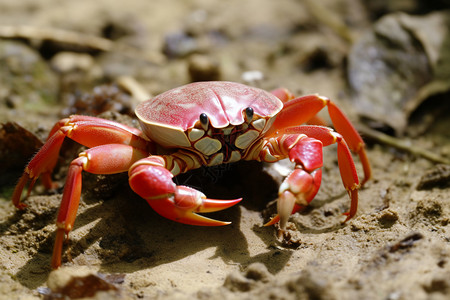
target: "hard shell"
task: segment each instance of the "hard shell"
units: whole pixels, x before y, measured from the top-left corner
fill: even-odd
[[[216,81],[212,82],[196,82],[170,90],[138,105],[135,112],[141,123],[142,128],[148,137],[163,146],[172,147],[189,147],[190,143],[185,133],[189,129],[193,128],[198,121],[200,114],[205,113],[208,117],[211,125],[215,128],[222,128],[232,125],[238,125],[244,123],[244,116],[243,111],[248,107],[253,108],[255,114],[264,117],[270,118],[276,115],[282,108],[283,104],[277,97],[266,91],[234,82]]]

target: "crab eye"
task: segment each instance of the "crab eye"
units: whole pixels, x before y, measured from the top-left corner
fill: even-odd
[[[199,117],[200,122],[201,124],[204,128],[208,126],[209,121],[208,117],[206,113],[201,113]]]
[[[254,112],[253,108],[249,107],[248,106],[245,110],[245,114],[247,119],[247,122],[251,122],[252,118],[253,118]]]

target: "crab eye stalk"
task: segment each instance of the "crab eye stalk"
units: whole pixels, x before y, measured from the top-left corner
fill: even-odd
[[[209,122],[209,119],[206,113],[201,113],[199,117],[200,122],[204,130],[207,130]]]
[[[249,123],[252,121],[254,115],[254,111],[252,107],[247,107],[245,110],[246,121]]]

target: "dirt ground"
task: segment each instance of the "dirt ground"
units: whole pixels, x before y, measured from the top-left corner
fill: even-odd
[[[450,117],[450,39],[448,1],[384,1],[328,0],[318,3],[308,0],[262,0],[114,1],[0,0],[0,190],[0,299],[237,299],[450,299]],[[52,272],[50,266],[57,213],[68,165],[81,149],[76,143],[65,142],[53,179],[60,187],[47,192],[38,181],[27,201],[28,208],[18,211],[10,201],[14,186],[28,161],[41,145],[56,121],[71,114],[97,115],[138,127],[132,111],[137,103],[174,87],[198,80],[223,80],[240,82],[270,90],[284,86],[298,95],[318,93],[334,100],[348,115],[365,138],[374,177],[360,190],[358,215],[343,225],[343,213],[349,209],[350,201],[342,185],[337,164],[336,146],[324,148],[324,164],[321,190],[308,208],[290,218],[286,236],[279,240],[276,227],[263,227],[275,210],[273,202],[282,176],[292,166],[288,160],[276,164],[240,163],[208,169],[203,168],[175,178],[176,182],[200,188],[208,197],[222,199],[245,198],[239,205],[211,215],[216,219],[231,221],[231,225],[220,227],[197,227],[180,224],[164,219],[129,188],[126,174],[106,175],[83,174],[83,193],[74,229],[64,250],[63,268]],[[362,176],[361,163],[355,155],[358,172]]]

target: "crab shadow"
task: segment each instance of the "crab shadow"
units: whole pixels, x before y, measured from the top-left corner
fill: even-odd
[[[268,247],[265,252],[252,256],[249,249],[248,239],[244,232],[247,228],[242,228],[245,221],[242,212],[246,210],[259,212],[265,207],[267,200],[276,195],[277,185],[268,175],[263,173],[261,164],[253,162],[245,162],[237,164],[218,166],[214,168],[204,168],[192,171],[175,179],[177,184],[191,186],[205,193],[208,198],[219,199],[233,199],[242,197],[244,200],[238,205],[220,212],[206,214],[209,218],[230,221],[231,225],[215,227],[191,226],[174,222],[166,219],[154,212],[146,202],[138,198],[135,204],[140,207],[134,207],[126,205],[119,209],[124,217],[127,228],[127,233],[120,238],[128,239],[133,236],[132,241],[125,243],[131,247],[119,264],[126,263],[126,267],[118,269],[117,264],[105,263],[101,266],[104,272],[133,272],[138,270],[150,268],[180,260],[212,247],[216,249],[210,259],[220,258],[225,264],[239,265],[244,267],[254,262],[265,262],[269,271],[275,274],[283,268],[292,255],[291,251],[281,251]],[[273,228],[264,228],[266,243],[273,237]],[[109,240],[103,239],[101,244],[107,248],[109,242],[115,243],[113,239]],[[274,263],[274,256],[277,263]]]
[[[92,249],[101,249],[94,256],[101,261],[101,272],[118,273],[129,273],[177,261],[215,246],[215,252],[211,259],[218,257],[228,264],[239,265],[244,267],[254,262],[265,263],[269,271],[274,274],[280,271],[290,259],[292,251],[288,249],[279,249],[268,246],[267,251],[253,256],[250,254],[248,241],[242,229],[242,205],[248,210],[261,210],[267,202],[266,198],[276,194],[277,186],[270,178],[252,177],[261,170],[258,164],[245,164],[236,170],[201,170],[176,179],[178,184],[186,184],[202,190],[209,198],[228,199],[243,197],[241,204],[223,211],[208,214],[208,217],[233,222],[229,225],[218,227],[200,227],[181,224],[165,219],[152,210],[150,206],[130,189],[126,181],[118,184],[110,199],[99,201],[92,195],[84,193],[83,200],[87,208],[80,209],[71,238],[64,248],[63,262],[74,260],[79,264],[89,266]],[[18,281],[32,290],[42,285],[48,277],[54,239],[54,232],[48,234],[37,246],[31,259],[26,262],[15,275]],[[273,228],[259,228],[258,234],[266,245],[272,245],[276,242]],[[23,212],[17,212],[1,226],[5,230],[19,220]],[[56,209],[52,209],[50,217],[46,217],[47,224],[53,223],[56,217]],[[84,234],[75,234],[78,230]],[[73,236],[79,236],[78,240]]]
[[[212,169],[199,169],[175,178],[176,183],[190,186],[200,190],[213,199],[233,199],[243,197],[243,201],[237,205],[223,211],[206,214],[210,218],[232,222],[231,225],[216,227],[191,226],[174,222],[158,215],[147,203],[130,189],[125,174],[116,178],[100,184],[93,179],[92,174],[83,175],[83,207],[79,211],[71,237],[63,251],[63,264],[69,264],[73,259],[77,265],[100,265],[100,271],[107,273],[130,273],[178,261],[202,251],[215,248],[214,254],[208,259],[220,259],[227,264],[238,265],[244,268],[254,262],[264,263],[270,273],[276,274],[284,268],[295,250],[283,245],[278,241],[273,227],[262,227],[262,224],[249,224],[243,211],[261,212],[270,200],[276,198],[278,185],[271,177],[262,171],[262,165],[255,162],[246,163]],[[51,270],[50,265],[54,236],[54,232],[45,234],[45,238],[37,246],[32,257],[15,275],[19,282],[31,289],[39,287],[46,281]],[[301,226],[298,231],[318,234],[330,231],[338,230],[341,226],[335,226],[324,228]],[[260,240],[259,251],[253,255],[245,232],[252,231]],[[41,230],[45,225],[54,223],[58,207],[54,207],[46,213],[45,219],[34,230]],[[0,226],[5,231],[19,221],[23,212],[18,211]],[[98,186],[108,186],[106,190],[101,188],[95,193],[89,192]]]

